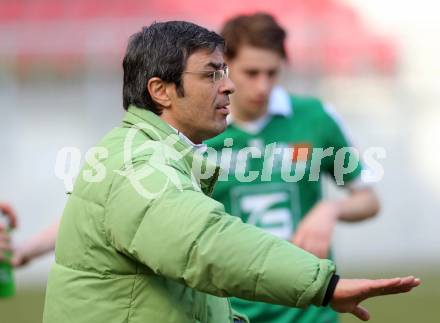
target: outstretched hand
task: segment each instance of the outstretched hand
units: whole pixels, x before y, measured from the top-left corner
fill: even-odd
[[[363,301],[369,298],[378,296],[402,293],[408,292],[413,288],[421,284],[421,280],[413,277],[412,275],[404,278],[380,279],[375,280],[361,279],[342,279],[338,282],[331,301],[331,307],[336,311],[342,313],[350,313],[364,321],[369,321],[370,316],[367,310],[359,304]]]

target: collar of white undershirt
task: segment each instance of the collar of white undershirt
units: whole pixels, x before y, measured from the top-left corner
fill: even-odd
[[[269,98],[268,105],[268,110],[266,114],[259,118],[255,120],[249,121],[242,121],[234,120],[231,114],[227,115],[227,119],[228,125],[232,123],[247,132],[252,134],[256,134],[264,128],[274,115],[280,115],[286,117],[290,116],[292,113],[292,108],[289,95],[285,89],[280,86],[275,86],[272,90]]]
[[[188,144],[193,147],[194,150],[197,150],[203,153],[203,152],[207,150],[207,145],[203,143],[201,144],[196,144],[192,141],[184,134],[177,129],[169,125],[178,135],[178,136]]]

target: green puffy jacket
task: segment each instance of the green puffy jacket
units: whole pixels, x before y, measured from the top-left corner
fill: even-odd
[[[321,305],[330,279],[336,268],[330,260],[321,260],[310,254],[253,226],[242,223],[240,219],[226,214],[222,205],[209,197],[219,170],[198,154],[194,154],[191,146],[177,136],[172,128],[155,114],[132,106],[126,114],[122,126],[112,130],[99,145],[108,151],[108,155],[101,152],[101,160],[84,167],[69,198],[62,218],[56,248],[56,260],[49,276],[44,313],[44,323],[127,323],[168,322],[185,323],[203,322],[222,323],[231,322],[239,315],[232,311],[227,297],[232,296],[289,306],[304,307],[310,304]],[[103,169],[105,165],[106,176],[99,176]]]

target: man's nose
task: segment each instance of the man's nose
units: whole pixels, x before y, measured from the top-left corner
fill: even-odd
[[[225,77],[222,81],[222,83],[219,89],[221,94],[232,94],[234,91],[235,93],[235,85],[229,77]]]

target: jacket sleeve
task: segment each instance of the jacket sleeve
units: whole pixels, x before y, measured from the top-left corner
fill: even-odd
[[[171,184],[167,172],[157,171],[133,185],[132,179],[120,176],[115,179],[107,201],[105,227],[110,243],[119,251],[147,266],[157,274],[176,280],[194,289],[218,296],[231,296],[289,306],[302,307],[312,304],[321,306],[331,276],[336,271],[333,262],[319,259],[288,242],[271,235],[256,227],[243,223],[239,218],[228,215],[221,204],[193,188],[189,179],[182,173],[178,173],[182,186]],[[145,192],[160,192],[154,197]]]

